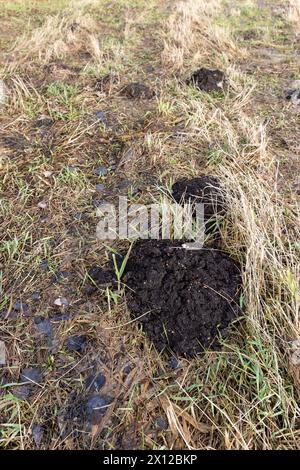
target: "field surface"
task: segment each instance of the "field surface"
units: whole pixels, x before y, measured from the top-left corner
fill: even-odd
[[[299,0],[171,0],[0,0],[0,363],[0,448],[7,449],[295,449],[300,447],[300,250],[299,209],[300,187],[300,98],[286,99],[290,92],[300,88],[300,4]],[[134,203],[147,204],[158,199],[176,180],[210,174],[219,180],[227,201],[227,214],[220,222],[219,249],[242,267],[242,288],[239,299],[241,314],[217,352],[209,348],[195,357],[173,356],[157,350],[128,307],[120,270],[116,267],[119,285],[104,286],[91,282],[91,268],[108,266],[113,253],[127,253],[131,240],[99,241],[96,236],[97,208],[103,201],[116,203],[121,194]],[[209,93],[187,83],[193,72],[202,67],[224,71],[224,88]]]

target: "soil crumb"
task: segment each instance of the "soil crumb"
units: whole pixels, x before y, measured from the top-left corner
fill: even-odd
[[[127,85],[121,90],[121,91],[123,95],[124,95],[128,98],[135,99],[150,99],[154,97],[154,92],[146,85],[139,83],[131,83]]]
[[[214,216],[223,214],[225,210],[225,203],[224,196],[222,193],[219,181],[215,177],[207,176],[195,177],[197,178],[178,180],[172,187],[172,195],[176,202],[180,204],[189,203],[191,204],[200,203],[204,204],[204,210],[205,222]]]
[[[195,71],[192,75],[187,81],[187,85],[193,85],[197,88],[203,91],[210,92],[215,91],[219,91],[223,89],[224,75],[223,71],[217,70],[211,70],[204,68],[200,68],[199,70]]]
[[[239,291],[241,284],[240,270],[237,263],[221,252],[205,249],[196,252],[182,249],[180,243],[167,240],[140,240],[134,246],[126,266],[124,281],[128,287],[127,294],[128,306],[134,317],[139,319],[147,335],[159,351],[170,350],[180,355],[191,356],[200,352],[205,348],[219,349],[218,334],[225,338],[228,333],[228,327],[232,321],[239,313]]]

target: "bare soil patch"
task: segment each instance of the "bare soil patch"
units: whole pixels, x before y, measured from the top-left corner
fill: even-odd
[[[140,241],[135,244],[126,267],[125,283],[128,287],[128,305],[134,317],[138,318],[150,340],[154,343],[158,350],[170,350],[181,355],[191,356],[202,351],[208,347],[212,349],[218,348],[218,334],[225,338],[228,333],[228,327],[239,313],[239,290],[241,282],[238,265],[225,254],[207,249],[195,252],[182,249],[178,242],[164,241]]]

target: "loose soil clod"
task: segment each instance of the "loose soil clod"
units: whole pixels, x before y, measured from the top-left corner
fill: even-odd
[[[206,92],[219,91],[223,89],[224,75],[223,71],[217,70],[210,70],[206,68],[200,68],[199,70],[195,71],[187,82],[188,85],[192,85],[201,90]]]
[[[218,349],[218,333],[224,338],[228,332],[227,328],[239,313],[239,291],[241,283],[238,265],[226,255],[212,250],[202,250],[193,252],[180,248],[179,242],[164,241],[139,241],[133,248],[126,267],[125,283],[129,288],[127,293],[128,305],[134,317],[138,317],[148,337],[154,343],[158,350],[170,349],[180,355],[192,356],[205,348]]]
[[[19,381],[20,385],[13,387],[12,391],[15,396],[21,400],[27,400],[29,396],[34,395],[37,391],[39,389],[38,385],[43,381],[43,375],[39,368],[34,367],[23,368],[20,374]]]
[[[86,386],[87,390],[95,391],[96,392],[100,390],[105,384],[106,382],[106,378],[104,374],[102,373],[101,373],[94,375],[90,375],[86,380]]]
[[[172,195],[177,203],[189,203],[191,204],[200,203],[204,204],[204,211],[205,221],[218,214],[220,215],[224,213],[224,207],[225,203],[223,194],[222,194],[219,181],[215,178],[211,176],[203,176],[190,179],[183,179],[176,182],[172,187]]]
[[[20,376],[20,380],[23,382],[27,382],[35,384],[43,382],[42,381],[42,375],[41,370],[35,367],[30,367],[28,368],[24,368],[21,372]]]
[[[84,350],[87,344],[87,339],[85,336],[81,335],[82,336],[73,336],[69,338],[68,339],[66,345],[66,346],[69,351],[73,351],[78,353],[82,353]]]
[[[51,323],[49,319],[39,316],[38,316],[34,318],[35,327],[40,334],[47,337],[51,337],[53,333],[53,331]]]
[[[87,420],[91,425],[95,425],[99,423],[104,416],[109,406],[113,401],[113,398],[108,396],[102,395],[96,395],[91,397],[88,401],[86,405],[86,416]]]

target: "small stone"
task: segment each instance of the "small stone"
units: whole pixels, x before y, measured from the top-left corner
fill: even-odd
[[[98,424],[103,416],[104,416],[109,406],[113,401],[113,398],[108,396],[102,395],[95,395],[89,399],[86,405],[86,415],[88,422],[92,425]]]
[[[101,166],[103,167],[99,167],[95,169],[95,175],[101,177],[107,175],[109,172],[109,168],[107,167]]]
[[[6,350],[5,343],[2,341],[0,341],[0,366],[6,364]]]
[[[50,322],[49,319],[44,318],[44,317],[39,316],[34,318],[34,321],[37,331],[43,335],[48,336],[52,336],[53,330]]]
[[[168,421],[164,418],[160,416],[158,416],[155,421],[155,426],[160,430],[167,430],[169,428]]]
[[[106,378],[104,374],[102,373],[98,373],[100,374],[89,376],[86,380],[86,388],[89,390],[97,392],[98,391],[104,386],[106,382]]]
[[[31,432],[33,440],[36,446],[39,447],[41,443],[43,436],[44,430],[42,426],[38,424],[33,424],[31,428]]]
[[[43,174],[45,178],[50,178],[53,174],[53,172],[51,171],[44,171]]]
[[[87,340],[86,336],[80,335],[76,335],[67,339],[67,341],[66,346],[69,351],[74,351],[80,353],[82,353],[86,346]]]
[[[41,209],[44,209],[48,206],[47,205],[44,201],[41,201],[38,203],[38,207]]]
[[[67,306],[69,305],[69,301],[64,297],[60,297],[58,298],[54,301],[54,303],[55,305],[60,306]]]
[[[35,367],[31,367],[27,368],[24,368],[21,372],[20,376],[20,380],[23,382],[29,382],[34,384],[38,384],[42,382],[42,375],[40,369],[39,369]]]

